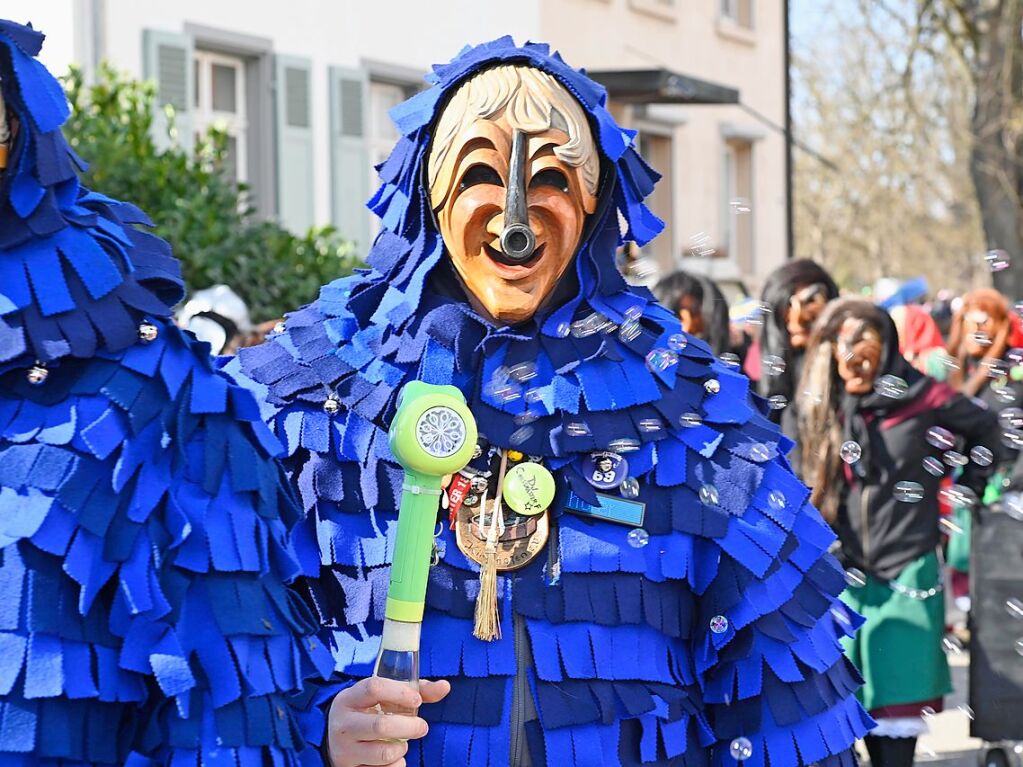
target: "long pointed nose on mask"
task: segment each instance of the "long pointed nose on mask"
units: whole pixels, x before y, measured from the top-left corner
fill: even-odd
[[[526,160],[527,142],[526,133],[515,130],[512,144],[505,209],[505,225],[500,238],[501,247],[504,255],[510,260],[522,263],[532,257],[536,247],[536,236],[529,226],[528,217],[526,177]]]

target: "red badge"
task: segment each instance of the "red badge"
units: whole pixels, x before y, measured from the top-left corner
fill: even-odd
[[[453,478],[447,489],[449,504],[449,511],[450,529],[454,530],[455,526],[456,516],[471,488],[471,482],[469,478],[461,474],[456,474]]]

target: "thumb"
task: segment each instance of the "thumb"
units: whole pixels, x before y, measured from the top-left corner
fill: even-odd
[[[424,703],[437,703],[449,694],[451,687],[450,683],[446,680],[431,681],[429,680],[420,680],[419,692]]]

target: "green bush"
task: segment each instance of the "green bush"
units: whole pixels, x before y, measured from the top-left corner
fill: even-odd
[[[79,70],[73,68],[63,81],[73,113],[64,130],[71,144],[91,166],[84,176],[85,184],[103,194],[135,203],[153,219],[156,233],[170,243],[178,257],[190,292],[219,283],[227,283],[247,301],[254,322],[276,318],[316,298],[318,287],[360,266],[349,245],[332,227],[316,228],[299,237],[276,223],[259,219],[250,205],[245,186],[232,182],[223,172],[225,136],[215,131],[199,138],[191,155],[175,146],[163,149],[153,141],[155,90],[153,84],[131,80],[103,64],[94,84],[86,84]]]

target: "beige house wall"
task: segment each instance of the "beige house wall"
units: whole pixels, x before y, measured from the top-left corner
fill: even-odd
[[[672,168],[659,167],[671,184],[672,209],[669,230],[670,246],[654,247],[662,274],[680,265],[721,278],[741,278],[752,291],[758,287],[766,274],[785,260],[787,252],[785,148],[784,137],[737,106],[660,106],[647,109],[647,119],[637,119],[637,109],[617,104],[614,111],[629,127],[656,128],[672,137]],[[779,0],[754,0],[753,30],[741,29],[720,15],[721,0],[540,0],[540,36],[562,51],[568,62],[591,70],[663,68],[738,89],[741,101],[780,127],[785,123],[785,96],[783,3]],[[727,145],[725,134],[738,134],[752,140],[750,212],[736,212],[726,197],[723,170]],[[740,229],[746,226],[752,239],[752,264],[742,264],[733,251],[725,257],[682,257],[701,236],[715,247],[724,242],[730,217],[741,216]]]

